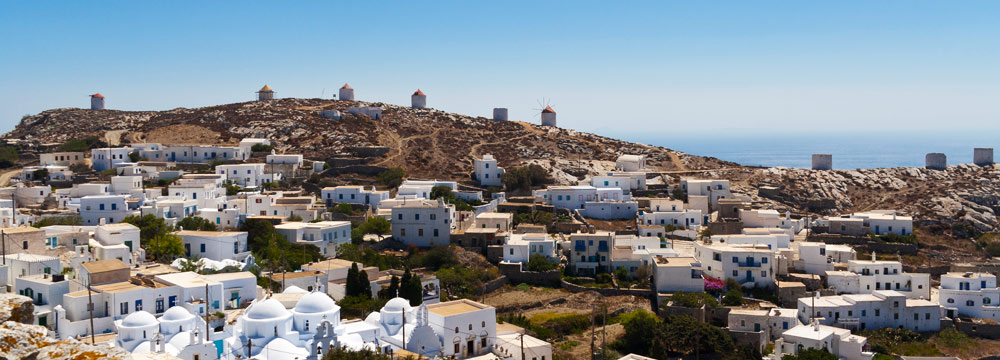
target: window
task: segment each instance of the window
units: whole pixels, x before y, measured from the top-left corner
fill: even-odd
[[[768,258],[766,257],[762,257],[761,262],[763,264],[767,264],[768,262]]]
[[[204,253],[206,250],[206,245],[204,244],[200,244],[200,252]]]
[[[866,315],[866,310],[861,310],[861,317],[865,317]]]
[[[966,306],[974,306],[974,301],[972,300],[967,300],[966,302]]]
[[[439,235],[439,229],[433,229],[433,235],[434,237],[438,237]]]
[[[767,275],[767,271],[762,271],[761,274],[762,277],[766,277]]]
[[[737,270],[733,270],[732,273],[732,275],[735,276],[733,277],[738,276],[738,272]]]
[[[111,206],[111,210],[117,210],[117,205],[116,203],[112,203]]]
[[[880,309],[875,309],[875,316],[880,316]]]
[[[99,210],[105,210],[105,204],[101,203],[103,204],[99,204]]]
[[[734,257],[736,256],[732,257],[732,262],[734,263],[738,263],[738,257]]]
[[[894,320],[898,320],[899,319],[899,315],[898,313],[894,313],[893,316]]]
[[[406,236],[406,232],[405,228],[401,228],[400,231],[400,235],[402,236]]]
[[[415,220],[418,220],[419,222],[420,216],[419,218],[419,214],[415,214]]]
[[[401,214],[398,214],[398,220],[403,220],[403,214],[399,213]]]
[[[418,229],[418,236],[423,236],[424,233],[422,228]]]
[[[234,245],[234,254],[238,254],[239,243],[237,242],[236,242],[232,245]]]
[[[127,302],[124,302],[120,303],[120,314],[125,315],[123,314],[128,314],[128,304]]]

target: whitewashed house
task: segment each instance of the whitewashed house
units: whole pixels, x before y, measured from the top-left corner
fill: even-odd
[[[577,274],[595,274],[602,271],[609,271],[611,264],[611,251],[614,241],[614,233],[610,232],[597,231],[592,233],[575,233],[570,235],[569,240],[571,248],[568,267],[571,271]]]
[[[251,254],[247,244],[247,239],[248,233],[236,231],[209,231],[181,230],[176,233],[181,239],[184,245],[185,251],[185,256],[196,256],[217,261],[221,261],[227,259],[233,259],[238,261],[242,261]]]
[[[256,145],[272,145],[268,139],[260,138],[245,138],[240,141],[238,148],[241,157],[239,160],[245,160],[249,158],[253,153],[252,148]]]
[[[785,332],[780,339],[776,340],[773,353],[766,356],[767,360],[780,360],[786,355],[795,355],[805,349],[825,349],[839,359],[850,360],[870,360],[874,358],[874,353],[866,350],[867,338],[851,334],[850,330],[816,324],[798,325]]]
[[[91,150],[91,167],[97,171],[102,171],[115,168],[117,164],[125,163],[130,161],[129,154],[134,150],[129,147],[120,147],[118,148],[99,148]]]
[[[274,226],[276,230],[288,240],[294,242],[314,245],[318,247],[323,255],[335,256],[340,245],[350,243],[351,239],[351,222],[347,221],[322,221],[318,222],[287,222],[280,224]]]
[[[968,272],[964,273],[950,272],[941,276],[941,284],[938,293],[938,303],[942,306],[949,317],[953,318],[960,315],[978,318],[997,320],[1000,313],[1000,290],[997,286],[996,276],[989,273],[978,273]]]
[[[98,225],[104,223],[112,223],[119,222],[126,217],[138,213],[128,208],[127,200],[128,196],[124,195],[93,195],[80,198],[80,205],[79,210],[83,225]]]
[[[900,261],[882,260],[876,260],[874,252],[872,260],[849,260],[847,271],[826,271],[827,282],[828,286],[836,289],[839,294],[869,294],[879,290],[893,290],[910,298],[930,299],[930,274],[922,273],[904,273]]]
[[[852,247],[845,245],[828,244],[816,242],[800,242],[798,245],[798,258],[801,263],[800,267],[797,263],[796,268],[801,269],[802,273],[820,275],[825,276],[827,271],[834,271],[836,264],[847,264],[849,261],[856,260],[856,252]]]
[[[354,186],[346,186],[326,187],[321,190],[321,198],[328,207],[338,203],[361,204],[370,206],[374,209],[377,209],[379,203],[390,198],[390,192],[385,190],[379,191],[373,185],[370,190],[359,185]]]
[[[558,260],[556,240],[548,234],[540,233],[532,233],[528,234],[511,234],[503,246],[503,263],[519,263],[524,270],[532,255],[540,255],[551,261]]]
[[[272,174],[266,170],[267,164],[257,163],[251,164],[239,164],[217,165],[215,173],[226,176],[226,180],[242,187],[258,187],[267,182],[276,182],[282,179],[281,175]]]
[[[718,204],[719,199],[733,198],[734,196],[730,190],[730,184],[729,180],[719,180],[685,179],[681,179],[681,188],[687,193],[690,202],[692,196],[703,196],[707,197],[710,209],[714,209]]]
[[[698,241],[694,243],[695,257],[702,265],[705,275],[717,279],[722,280],[733,278],[746,287],[770,287],[775,285],[775,252],[764,245],[757,245],[745,244],[739,245],[711,244]]]
[[[942,311],[939,305],[928,300],[907,298],[904,294],[890,290],[878,290],[868,294],[852,294],[829,296],[820,296],[817,291],[815,298],[807,297],[798,299],[799,319],[804,323],[808,323],[813,315],[815,321],[820,324],[860,330],[887,328],[901,328],[918,332],[939,331],[941,326],[940,320]]]
[[[618,170],[632,172],[636,172],[644,170],[646,166],[646,155],[634,155],[624,154],[617,157],[615,168]]]
[[[421,247],[431,247],[437,245],[448,245],[450,241],[450,231],[455,225],[455,209],[453,205],[447,204],[440,200],[427,200],[418,199],[407,201],[403,204],[392,207],[391,212],[391,220],[393,238],[408,245],[415,245]]]
[[[490,154],[486,154],[480,159],[474,159],[474,174],[476,179],[480,184],[482,186],[502,186],[502,176],[505,171],[504,168],[498,166],[498,161]]]
[[[85,156],[85,152],[55,152],[51,153],[45,153],[39,154],[39,162],[40,166],[53,165],[65,166],[86,164]]]
[[[672,293],[680,291],[689,292],[704,292],[704,280],[702,275],[703,269],[700,262],[692,257],[678,257],[656,256],[653,263],[653,274],[655,289],[658,293]]]

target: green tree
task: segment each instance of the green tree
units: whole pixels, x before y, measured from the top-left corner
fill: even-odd
[[[348,203],[338,203],[334,208],[333,210],[339,213],[350,216],[354,215],[354,211],[352,206]]]
[[[622,350],[639,354],[650,354],[650,340],[658,338],[658,331],[662,324],[660,320],[654,315],[644,310],[636,310],[622,316],[623,321],[621,323],[626,333],[620,339],[621,343],[619,346]]]
[[[429,197],[433,200],[439,198],[452,199],[454,198],[453,190],[450,187],[442,185],[433,186]]]
[[[400,281],[399,297],[409,300],[411,306],[419,306],[422,302],[423,291],[421,282],[419,276],[415,276],[411,273],[409,268],[407,268],[404,273]]]
[[[507,190],[511,191],[516,190],[529,191],[534,187],[552,183],[554,181],[545,168],[536,164],[530,164],[530,165],[518,167],[508,170],[503,174],[501,180]]]
[[[42,168],[35,170],[32,175],[35,181],[39,181],[43,184],[47,184],[48,182],[49,172],[47,168]]]
[[[682,354],[689,354],[695,352],[696,347],[701,354],[716,353],[724,354],[734,350],[735,346],[732,340],[726,332],[720,328],[700,322],[693,317],[688,315],[668,317],[664,323],[662,336],[667,339],[666,344],[669,351]]]
[[[558,268],[558,263],[551,261],[543,255],[537,253],[530,256],[527,266],[528,271],[537,272],[542,272],[552,270]]]
[[[260,143],[256,144],[254,144],[251,148],[252,153],[253,152],[270,152],[274,149],[271,145]]]
[[[237,185],[230,182],[227,182],[223,184],[226,190],[226,195],[228,196],[232,196],[236,195],[240,192],[241,188]]]
[[[405,171],[401,168],[397,167],[383,171],[376,175],[376,179],[382,184],[391,188],[395,188],[401,185],[405,176]]]
[[[378,236],[381,241],[383,236],[391,232],[391,223],[386,219],[382,217],[369,217],[363,225],[364,232],[367,234],[373,234]]]
[[[39,220],[32,224],[33,227],[39,228],[47,226],[56,225],[82,225],[82,218],[79,216],[72,215],[74,216],[57,216],[45,217]]]
[[[671,194],[671,197],[676,200],[680,200],[684,202],[688,202],[688,198],[687,194],[685,190],[678,186],[674,188]]]
[[[138,162],[142,159],[141,156],[138,151],[135,151],[128,154],[130,162],[134,162],[132,163]]]
[[[782,357],[782,360],[837,360],[838,357],[830,353],[825,349],[806,348],[800,351],[795,355],[786,355]]]
[[[391,278],[389,286],[380,290],[377,297],[384,299],[391,299],[397,297],[400,286],[400,280],[397,276],[393,275]]]
[[[722,305],[727,306],[741,306],[743,303],[743,295],[741,291],[736,289],[730,289],[722,299]]]
[[[142,242],[142,244],[146,246],[147,253],[154,254],[157,261],[163,261],[165,264],[171,262],[172,260],[185,254],[185,250],[184,245],[180,237],[172,233],[163,232],[155,235],[151,240]]]
[[[0,168],[8,168],[14,166],[18,163],[19,157],[17,149],[13,147],[5,146],[0,148]]]
[[[348,271],[346,279],[345,288],[345,296],[359,296],[361,292],[357,279],[359,272],[358,266],[355,261],[351,266],[351,267]]]
[[[360,268],[355,277],[355,281],[359,290],[359,296],[370,299],[372,295],[370,282],[368,278],[367,272]]]
[[[210,231],[218,231],[217,225],[204,218],[198,217],[190,216],[184,218],[178,222],[178,227],[187,230]]]

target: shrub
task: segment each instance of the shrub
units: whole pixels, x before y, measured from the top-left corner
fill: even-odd
[[[39,228],[52,225],[82,225],[82,218],[79,216],[54,216],[52,217],[45,217],[31,225],[34,227]]]
[[[217,231],[218,229],[216,225],[210,221],[200,217],[196,217],[190,216],[184,218],[178,222],[177,226],[186,230],[211,231]]]
[[[502,175],[502,182],[506,190],[520,190],[529,191],[534,187],[553,183],[553,180],[546,169],[539,165],[531,164],[530,165],[518,167],[508,170]]]
[[[349,216],[353,216],[354,215],[354,211],[352,206],[348,203],[339,203],[332,209],[336,212]]]
[[[252,152],[270,152],[274,149],[271,145],[260,143],[259,143],[252,146],[251,149]]]
[[[394,168],[386,170],[377,174],[376,179],[382,184],[387,186],[391,188],[395,188],[401,185],[405,176],[405,172],[402,168]]]
[[[544,256],[540,254],[534,254],[530,256],[527,266],[528,271],[538,272],[542,272],[552,270],[558,268],[559,264],[550,260]]]
[[[674,305],[691,308],[699,308],[702,306],[706,306],[709,308],[718,308],[718,302],[711,295],[704,293],[688,292],[678,291],[672,295],[671,300],[674,304]]]
[[[722,299],[722,305],[727,306],[741,306],[743,303],[743,295],[741,291],[736,289],[730,289]]]

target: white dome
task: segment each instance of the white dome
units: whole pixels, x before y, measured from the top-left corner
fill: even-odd
[[[161,320],[168,321],[179,321],[188,320],[194,317],[188,310],[180,306],[175,306],[170,308],[161,316]]]
[[[125,317],[122,321],[122,325],[128,327],[142,327],[154,325],[157,325],[158,323],[155,317],[151,314],[147,312],[143,311],[137,311]]]
[[[294,308],[294,311],[300,313],[321,313],[335,310],[339,308],[333,300],[327,295],[321,292],[313,292],[301,297]]]
[[[272,319],[284,317],[291,315],[278,300],[272,298],[253,305],[247,313],[248,318],[257,320]]]
[[[400,297],[396,297],[388,301],[385,305],[382,310],[394,312],[407,311],[411,309],[411,307],[408,300]]]
[[[288,294],[308,293],[309,292],[299,287],[293,285],[288,287],[281,293]]]

